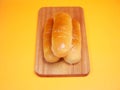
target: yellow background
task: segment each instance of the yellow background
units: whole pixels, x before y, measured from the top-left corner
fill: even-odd
[[[0,90],[120,90],[120,1],[118,0],[37,0],[15,0],[0,0]],[[85,21],[87,34],[89,53],[91,70],[89,75],[85,77],[68,77],[56,78],[58,77],[52,78],[39,77],[34,73],[35,53],[36,39],[37,17],[38,12],[39,8],[43,7],[45,6],[80,6],[84,8],[85,17]]]

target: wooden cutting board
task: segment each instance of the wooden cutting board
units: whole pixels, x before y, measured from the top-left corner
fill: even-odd
[[[39,10],[38,16],[38,20],[37,35],[36,52],[36,56],[35,71],[37,75],[42,76],[84,76],[88,75],[90,68],[89,64],[88,49],[87,44],[86,33],[84,19],[83,9],[80,7],[44,7]],[[82,56],[81,61],[77,64],[71,65],[64,62],[64,60],[60,60],[59,62],[51,64],[46,62],[44,59],[43,52],[43,48],[42,43],[43,39],[42,35],[43,33],[44,25],[48,18],[52,17],[57,13],[59,12],[65,12],[72,16],[71,17],[76,19],[80,22],[81,26],[82,40]]]

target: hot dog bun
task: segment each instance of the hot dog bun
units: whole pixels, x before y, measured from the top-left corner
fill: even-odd
[[[60,59],[54,55],[53,54],[51,50],[51,36],[53,24],[53,19],[51,18],[49,19],[48,19],[45,25],[43,35],[43,47],[44,57],[47,62],[56,62]]]
[[[79,62],[81,59],[81,35],[80,24],[77,20],[73,19],[72,21],[73,29],[72,34],[73,32],[72,36],[73,34],[72,43],[72,47],[70,51],[69,51],[67,56],[64,57],[64,59],[67,63],[72,64]]]
[[[52,47],[51,48],[55,56],[59,57],[63,57],[67,55],[72,45],[72,19],[71,18],[68,14],[64,13],[60,13],[56,14],[54,18],[54,22],[52,32]]]

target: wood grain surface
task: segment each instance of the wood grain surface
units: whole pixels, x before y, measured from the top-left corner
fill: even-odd
[[[88,53],[87,41],[86,34],[84,19],[83,9],[80,7],[43,7],[45,8],[41,8],[38,13],[38,18],[37,33],[36,50],[36,55],[35,70],[36,74],[40,76],[84,76],[88,75],[88,74],[90,70],[89,60]],[[44,25],[48,18],[52,17],[57,13],[59,12],[65,12],[72,16],[71,17],[76,19],[80,22],[81,26],[82,40],[82,55],[81,55],[82,57],[80,62],[76,64],[72,65],[67,64],[64,60],[60,60],[59,62],[51,64],[46,62],[44,59],[43,52],[43,48],[42,44],[43,40],[42,34],[43,34]]]

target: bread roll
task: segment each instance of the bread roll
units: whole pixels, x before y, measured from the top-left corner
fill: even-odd
[[[79,62],[81,59],[81,35],[80,24],[77,20],[73,19],[72,21],[73,29],[72,33],[73,33],[72,43],[72,47],[70,51],[69,51],[67,56],[64,57],[64,59],[67,63],[72,64]]]
[[[56,55],[58,57],[63,57],[67,55],[69,50],[70,50],[70,49],[72,45],[72,20],[70,16],[68,14],[64,13],[60,13],[56,14],[54,18],[54,22],[52,32],[52,48],[51,48],[55,56]]]
[[[49,19],[48,20],[45,25],[43,35],[43,45],[44,57],[47,62],[56,62],[60,59],[58,57],[54,56],[51,50],[51,36],[53,24],[53,19],[51,18]]]

